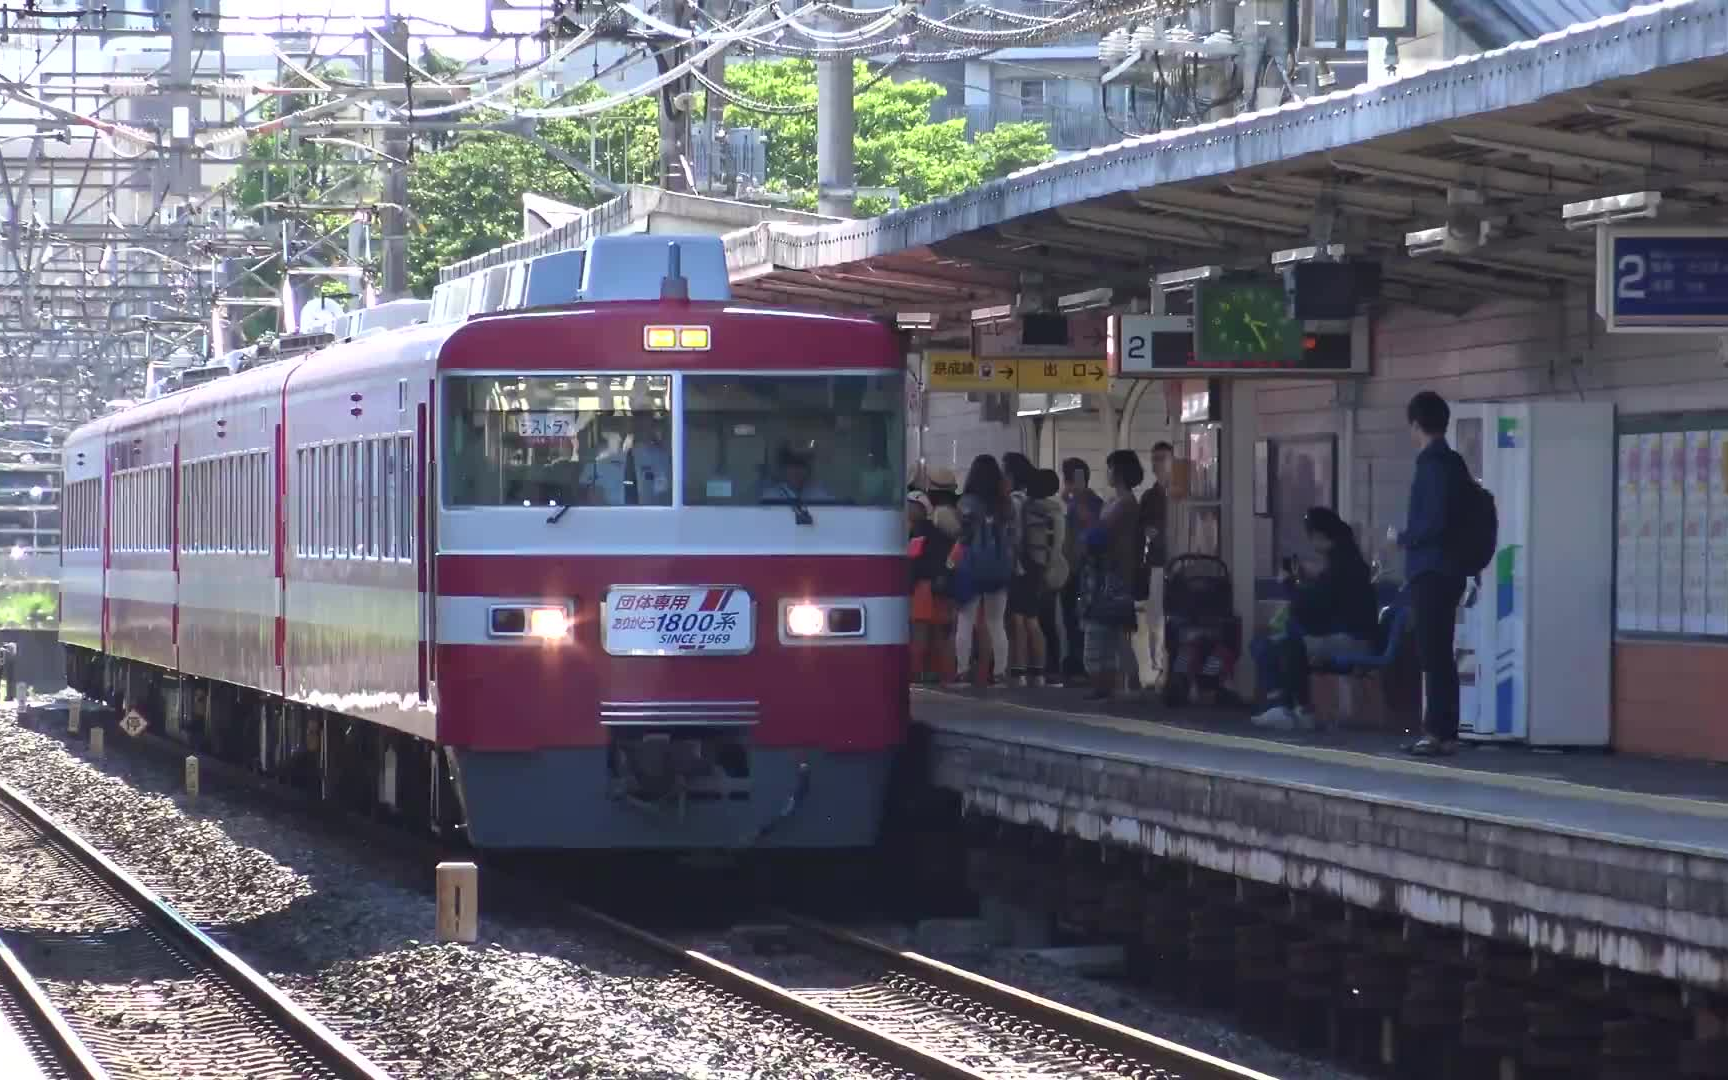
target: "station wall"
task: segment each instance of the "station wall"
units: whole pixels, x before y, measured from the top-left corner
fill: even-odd
[[[1375,318],[1372,377],[1362,382],[1354,405],[1330,383],[1266,383],[1255,396],[1261,436],[1334,433],[1340,437],[1340,511],[1373,545],[1389,525],[1402,523],[1414,459],[1403,411],[1411,394],[1430,388],[1452,400],[1594,400],[1614,403],[1620,424],[1659,414],[1687,414],[1728,409],[1728,374],[1714,335],[1605,335],[1589,309],[1589,293],[1579,289],[1560,305],[1508,302],[1485,305],[1464,318],[1397,308]],[[1718,705],[1728,687],[1728,638],[1694,634],[1621,634],[1616,635],[1614,651],[1614,746],[1627,751],[1728,761],[1728,717]]]
[[[961,478],[972,459],[979,454],[1000,455],[1011,450],[1024,453],[1041,467],[1057,468],[1062,460],[1077,456],[1091,465],[1095,488],[1102,488],[1103,463],[1110,450],[1097,408],[1061,412],[1040,418],[1017,418],[1005,425],[981,420],[981,405],[962,393],[933,392],[926,395],[922,454],[928,465],[952,467]],[[1147,394],[1135,413],[1128,446],[1141,454],[1143,465],[1149,466],[1149,450],[1158,440],[1173,440],[1174,425],[1166,415],[1166,404],[1163,396]],[[919,433],[908,425],[908,462],[915,465],[919,456]],[[1127,393],[1120,387],[1111,394],[1119,416],[1126,403]]]

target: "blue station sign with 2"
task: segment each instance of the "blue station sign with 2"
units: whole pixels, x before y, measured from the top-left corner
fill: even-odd
[[[1599,231],[1598,252],[1597,308],[1609,332],[1642,333],[1663,332],[1678,333],[1728,329],[1728,229],[1697,227],[1609,227]]]

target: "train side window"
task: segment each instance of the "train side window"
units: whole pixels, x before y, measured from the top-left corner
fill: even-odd
[[[185,501],[185,515],[183,521],[184,545],[188,551],[197,551],[200,537],[197,520],[200,500],[198,486],[198,463],[189,463],[185,468],[186,474],[183,494]]]
[[[262,553],[266,550],[264,522],[265,514],[265,505],[268,493],[264,480],[264,457],[262,451],[255,451],[252,456],[250,487],[252,491],[251,509],[252,513],[250,525],[252,533],[252,549],[254,553]]]
[[[396,558],[395,514],[394,505],[396,501],[395,458],[395,438],[380,440],[378,448],[378,516],[382,558],[387,560]]]
[[[213,461],[206,460],[199,463],[200,476],[199,481],[198,516],[199,524],[199,551],[207,553],[215,549],[214,512],[215,490]]]
[[[310,464],[311,450],[303,447],[297,450],[297,489],[295,495],[297,554],[303,556],[311,555],[309,542],[310,530],[311,470]]]
[[[414,482],[412,436],[400,436],[397,440],[398,493],[398,514],[399,558],[412,560],[415,556],[416,529],[414,523],[418,505],[418,492]]]
[[[353,498],[352,479],[349,463],[350,455],[349,444],[343,443],[336,446],[336,498],[333,505],[337,521],[336,555],[346,557],[350,554],[352,546],[352,513],[348,506]]]
[[[257,540],[257,551],[261,554],[268,554],[271,550],[269,519],[274,486],[270,481],[269,471],[270,451],[260,451],[257,455],[256,475],[257,505],[255,524]]]
[[[235,457],[233,470],[236,478],[236,493],[237,499],[234,517],[236,533],[235,548],[239,551],[250,553],[255,550],[255,538],[253,534],[253,521],[258,493],[251,480],[253,454],[249,452]]]
[[[319,447],[320,462],[317,498],[318,502],[314,526],[317,532],[317,547],[321,557],[328,558],[334,554],[333,539],[335,524],[330,512],[332,504],[331,490],[334,447],[329,445]]]
[[[351,513],[353,533],[351,550],[354,557],[361,558],[367,554],[369,512],[368,489],[365,451],[371,447],[369,442],[362,440],[351,443],[352,508]]]
[[[229,471],[231,475],[230,489],[234,497],[234,501],[230,516],[233,539],[232,547],[237,552],[249,552],[252,547],[250,531],[251,506],[255,493],[247,482],[247,473],[251,455],[242,453],[231,459]]]
[[[377,440],[368,438],[363,445],[364,455],[361,476],[363,489],[360,510],[364,523],[365,557],[376,559],[379,554],[378,520],[377,507],[379,496],[377,485]]]

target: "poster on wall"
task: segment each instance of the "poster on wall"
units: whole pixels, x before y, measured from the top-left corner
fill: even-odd
[[[1706,628],[1708,633],[1715,635],[1728,635],[1728,431],[1716,430],[1709,433],[1709,503],[1706,528],[1707,568]]]
[[[1617,505],[1615,626],[1617,630],[1637,630],[1639,614],[1638,587],[1639,574],[1638,543],[1641,510],[1640,491],[1643,478],[1641,436],[1634,434],[1622,434],[1618,440],[1618,486]]]
[[[1641,436],[1640,450],[1644,472],[1640,490],[1640,506],[1638,540],[1638,630],[1655,631],[1659,626],[1660,592],[1660,531],[1663,470],[1662,442],[1660,433],[1647,433]]]
[[[1274,543],[1279,564],[1291,556],[1300,559],[1311,569],[1317,569],[1322,562],[1309,541],[1302,521],[1307,511],[1316,506],[1334,508],[1336,504],[1336,438],[1329,435],[1277,439],[1273,447],[1273,490],[1271,504],[1274,523]]]
[[[1685,432],[1685,455],[1682,538],[1683,555],[1682,572],[1683,591],[1682,630],[1687,633],[1703,634],[1707,627],[1707,530],[1711,471],[1710,460],[1710,433],[1706,431]]]
[[[1666,633],[1677,633],[1683,629],[1684,592],[1684,556],[1683,535],[1685,480],[1685,433],[1665,431],[1662,435],[1663,480],[1659,532],[1660,597],[1657,630]]]

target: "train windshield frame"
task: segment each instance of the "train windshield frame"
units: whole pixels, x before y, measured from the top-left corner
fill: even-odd
[[[442,484],[444,506],[455,508],[516,506],[665,507],[672,505],[672,379],[669,374],[634,372],[574,372],[559,374],[479,373],[446,376],[443,381]]]
[[[851,372],[835,373],[694,372],[683,375],[680,397],[683,432],[682,504],[688,506],[783,506],[794,504],[899,508],[904,500],[904,373]]]
[[[442,377],[441,502],[448,509],[567,506],[579,509],[782,508],[791,505],[900,509],[905,495],[905,372],[873,369],[837,371],[563,372],[451,372]]]

